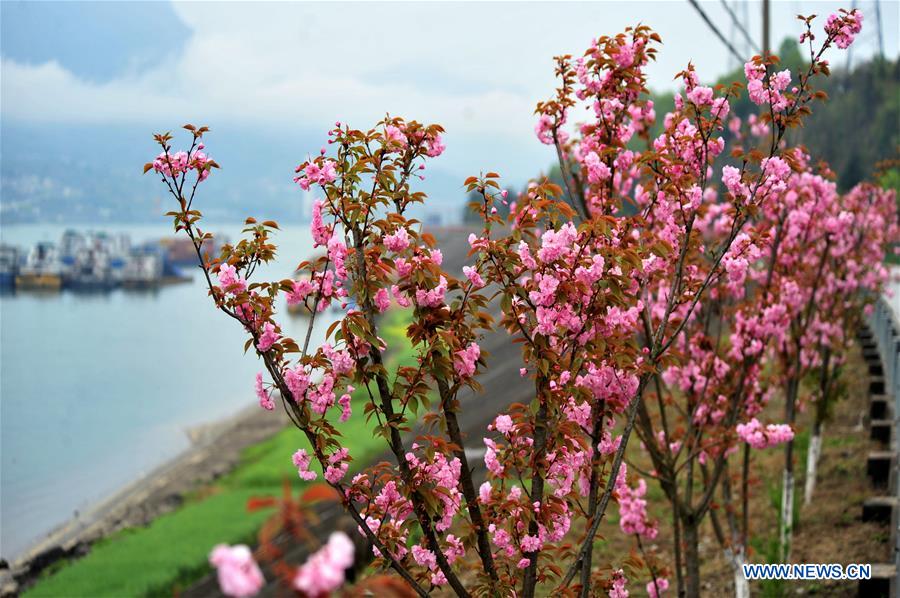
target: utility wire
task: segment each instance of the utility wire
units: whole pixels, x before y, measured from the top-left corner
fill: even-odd
[[[731,19],[734,26],[740,31],[747,43],[750,49],[759,55],[760,50],[739,19],[727,2],[726,0],[720,0],[723,6]]]
[[[700,6],[696,0],[688,0],[690,4],[694,7],[701,17],[719,39],[728,49],[737,60],[742,63],[745,59],[741,57],[740,53],[736,50],[729,40],[724,36],[710,19],[705,12]]]

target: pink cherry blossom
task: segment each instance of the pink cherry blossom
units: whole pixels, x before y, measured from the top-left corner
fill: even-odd
[[[384,241],[385,246],[392,252],[399,253],[405,250],[409,246],[410,242],[408,233],[406,229],[401,227],[393,233],[385,236]]]
[[[340,448],[331,455],[327,460],[328,465],[325,470],[324,476],[331,484],[336,484],[343,478],[347,471],[349,466],[347,459],[349,452],[347,448]]]
[[[299,567],[293,579],[292,586],[309,597],[327,595],[341,587],[346,581],[346,570],[353,565],[355,548],[351,539],[345,533],[337,531],[330,535],[327,544],[311,555],[303,565]]]
[[[317,289],[311,280],[303,279],[305,280],[296,280],[292,282],[293,287],[292,290],[287,293],[287,301],[288,305],[296,305],[303,302],[306,298]]]
[[[501,414],[496,417],[493,424],[495,429],[505,435],[509,433],[513,426],[513,422],[510,416],[505,414]]]
[[[657,598],[663,594],[669,587],[669,581],[665,578],[658,578],[649,582],[646,587],[647,592],[650,598]]]
[[[275,405],[270,393],[264,388],[262,373],[257,373],[255,381],[255,389],[259,402],[260,406],[267,410],[272,411]]]
[[[325,225],[322,216],[323,203],[319,200],[313,201],[311,228],[313,239],[316,246],[327,246],[329,240],[331,236],[331,228]]]
[[[418,288],[415,293],[416,302],[420,305],[426,307],[437,308],[444,304],[445,294],[448,287],[448,282],[444,276],[440,276],[438,285],[431,289]]]
[[[280,334],[277,333],[273,324],[267,321],[264,326],[264,330],[260,336],[257,345],[258,350],[263,353],[269,351],[274,344],[280,339]]]
[[[842,14],[832,13],[828,18],[825,27],[826,33],[834,36],[835,45],[839,48],[846,49],[853,43],[856,35],[860,33],[862,27],[863,13],[854,9],[850,13]]]
[[[458,375],[462,378],[469,378],[474,374],[476,367],[476,363],[480,355],[480,348],[478,344],[473,342],[463,349],[455,352],[454,367]]]
[[[612,586],[608,594],[609,598],[629,598],[629,593],[626,587],[627,580],[622,569],[619,569],[613,573]]]
[[[309,466],[311,461],[311,457],[305,449],[299,449],[293,454],[292,459],[293,464],[298,468],[298,474],[300,478],[306,481],[311,481],[317,478],[317,474],[314,472],[309,470]]]
[[[647,488],[645,480],[640,479],[636,488],[632,489],[627,486],[617,489],[619,497],[620,529],[627,534],[637,534],[651,540],[656,538],[658,531],[656,524],[652,524],[648,521],[646,512],[647,502],[644,498]]]
[[[466,277],[472,284],[476,289],[482,288],[485,284],[483,279],[475,268],[468,266],[463,266],[463,272]]]
[[[390,297],[386,288],[380,288],[376,293],[374,299],[375,304],[379,312],[384,313],[390,306]]]
[[[348,421],[352,414],[351,399],[351,394],[355,388],[351,386],[347,386],[347,393],[343,394],[338,400],[338,404],[341,408],[343,410],[339,419],[342,423]]]
[[[262,572],[255,561],[249,548],[245,545],[228,546],[222,543],[214,547],[209,557],[210,564],[216,568],[219,586],[222,593],[228,596],[240,598],[252,596],[260,591],[265,582]]]
[[[790,426],[786,424],[769,424],[764,427],[755,417],[745,424],[738,424],[736,430],[739,437],[753,447],[758,449],[762,449],[789,441],[793,439],[794,433]]]
[[[403,131],[399,127],[392,125],[387,125],[385,128],[385,133],[384,137],[387,144],[405,147],[407,143],[407,138]]]
[[[234,293],[238,293],[246,291],[247,285],[245,280],[238,275],[235,267],[227,263],[224,263],[219,266],[218,275],[219,285],[228,292]]]
[[[428,156],[433,158],[441,155],[444,151],[446,149],[444,144],[440,135],[436,135],[432,138],[427,141],[428,148],[426,152]]]

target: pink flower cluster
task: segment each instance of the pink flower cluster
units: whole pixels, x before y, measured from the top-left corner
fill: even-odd
[[[353,565],[355,548],[351,539],[344,532],[333,532],[325,545],[312,555],[306,561],[297,571],[292,583],[294,589],[302,592],[306,595],[312,597],[327,595],[341,587],[346,582],[346,570]]]
[[[209,165],[213,161],[203,152],[204,144],[200,143],[190,155],[184,151],[179,151],[173,154],[166,152],[162,152],[153,160],[152,165],[154,171],[167,177],[176,178],[194,169],[198,174],[199,181],[203,181],[208,178],[210,171]]]
[[[426,140],[427,147],[426,154],[432,158],[440,156],[446,148],[440,135],[437,135]]]
[[[430,459],[417,457],[413,452],[406,453],[406,459],[410,467],[414,471],[417,484],[440,489],[436,496],[442,507],[442,512],[435,525],[436,531],[446,531],[452,524],[455,514],[459,511],[462,496],[459,490],[459,482],[461,463],[457,457],[448,460],[446,456],[440,453],[435,453]],[[414,443],[411,449],[416,450],[418,446]]]
[[[327,462],[327,466],[323,475],[329,483],[336,484],[342,480],[348,469],[349,465],[348,459],[349,453],[348,448],[342,447],[329,456]]]
[[[851,11],[838,14],[830,14],[826,22],[825,29],[827,34],[834,36],[835,45],[842,49],[847,49],[853,42],[855,38],[861,31],[863,18],[863,13],[855,9]]]
[[[791,72],[787,69],[767,76],[767,71],[765,65],[750,61],[745,64],[744,69],[747,80],[747,91],[750,98],[756,105],[768,104],[775,112],[781,112],[792,106],[792,101],[783,93],[791,83]]]
[[[273,324],[267,321],[264,325],[262,335],[261,333],[257,345],[257,349],[262,353],[269,351],[272,347],[282,336],[276,332]]]
[[[395,232],[384,237],[384,243],[386,248],[395,253],[399,253],[405,250],[410,245],[410,239],[406,228],[400,227]]]
[[[627,535],[636,534],[651,540],[657,537],[658,529],[656,523],[649,522],[646,511],[647,503],[645,498],[647,487],[644,479],[639,479],[637,486],[633,489],[626,484],[618,485],[616,490],[618,497],[621,530]]]
[[[444,276],[440,276],[437,285],[430,289],[424,288],[417,289],[415,293],[415,299],[417,304],[424,307],[436,308],[441,307],[444,303],[448,285],[448,281]]]
[[[608,593],[609,598],[629,598],[629,591],[626,589],[627,579],[622,569],[619,569],[614,572],[612,579],[612,584],[609,592]]]
[[[323,202],[319,200],[313,201],[311,224],[311,231],[315,246],[327,246],[332,234],[332,227],[324,224],[322,212],[323,210]]]
[[[246,545],[229,546],[224,544],[220,544],[214,547],[209,557],[210,564],[216,568],[219,586],[223,594],[231,597],[242,598],[252,596],[259,592],[265,582],[262,572],[254,559],[250,550]]]
[[[480,348],[478,344],[473,342],[463,349],[456,352],[454,360],[454,367],[460,378],[468,378],[472,377],[476,369],[476,363],[480,356]]]
[[[235,267],[227,263],[224,263],[219,266],[217,277],[220,285],[226,292],[234,294],[240,293],[246,291],[247,287],[247,281],[238,275]]]
[[[305,481],[311,481],[316,479],[317,475],[315,472],[309,470],[309,466],[312,458],[305,449],[299,449],[293,454],[292,459],[293,464],[298,468],[298,476]]]
[[[483,279],[476,268],[468,266],[463,266],[463,273],[466,277],[471,283],[475,289],[479,289],[485,286],[485,283]]]
[[[655,581],[651,580],[646,586],[646,590],[649,598],[657,598],[667,591],[669,587],[668,579],[664,578],[657,578]]]
[[[411,550],[414,561],[421,566],[426,568],[432,573],[430,582],[436,586],[447,585],[447,580],[442,571],[439,570],[435,553],[420,545],[414,545]],[[446,546],[442,549],[449,564],[453,564],[457,559],[465,554],[465,548],[461,541],[453,534],[448,534],[446,538]]]
[[[312,184],[318,184],[323,186],[334,181],[337,175],[336,164],[334,160],[326,159],[318,162],[311,160],[304,164],[297,167],[296,172],[303,172],[303,174],[294,178],[294,182],[300,185],[301,189],[308,190]]]
[[[255,390],[260,406],[267,410],[272,411],[275,405],[269,391],[266,390],[264,386],[262,373],[257,373],[255,380]]]
[[[769,424],[764,427],[755,417],[745,424],[737,424],[736,431],[739,438],[754,448],[763,449],[792,440],[794,437],[794,433],[790,426],[786,424]]]

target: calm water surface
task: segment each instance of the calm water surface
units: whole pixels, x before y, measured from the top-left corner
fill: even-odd
[[[213,308],[196,271],[193,282],[144,292],[117,290],[104,294],[15,294],[0,297],[0,555],[9,560],[51,529],[189,447],[186,428],[224,418],[254,403],[253,378],[263,367],[254,354],[243,354],[244,334],[235,324]],[[280,259],[264,273],[276,278],[288,277],[294,266],[311,254],[311,242],[305,228],[297,226],[277,234]],[[39,240],[58,240],[65,227],[42,225],[24,225],[0,228],[3,242],[27,247]],[[171,234],[169,226],[151,227],[103,227],[108,232],[127,232],[135,243]],[[305,329],[305,319],[282,316],[282,324],[295,339]],[[207,226],[208,230],[227,233],[234,241],[240,229],[233,226]],[[323,334],[328,318],[323,318],[314,339]]]

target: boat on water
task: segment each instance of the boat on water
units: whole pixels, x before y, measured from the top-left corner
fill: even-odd
[[[63,287],[77,291],[109,291],[120,284],[124,269],[128,262],[131,243],[127,235],[110,235],[104,232],[91,232],[84,234],[68,229],[63,235],[60,242],[60,258],[64,266],[63,277]]]
[[[172,237],[160,240],[159,244],[164,250],[166,263],[176,267],[194,267],[198,265],[198,257],[192,240],[180,237]],[[217,235],[213,239],[203,243],[201,251],[204,260],[211,260],[219,256],[223,244],[228,244],[228,238],[223,235]]]
[[[58,291],[62,288],[63,278],[63,266],[56,248],[53,243],[45,242],[40,242],[29,251],[25,263],[15,277],[15,285],[18,290],[51,291]]]
[[[28,291],[57,291],[61,289],[87,293],[106,292],[121,287],[129,289],[154,289],[161,286],[189,282],[194,278],[181,272],[178,265],[179,261],[188,262],[189,250],[194,252],[192,265],[196,265],[196,253],[191,245],[178,244],[173,252],[172,240],[164,239],[133,246],[128,235],[99,232],[82,233],[74,230],[65,230],[58,243],[41,242],[34,245],[23,262],[19,248],[5,244],[0,247],[0,287]]]
[[[5,244],[0,244],[0,289],[8,290],[15,287],[15,278],[19,271],[20,261],[20,253],[18,248],[14,246]]]
[[[134,251],[123,268],[121,281],[124,288],[137,289],[155,288],[163,282],[164,258],[159,251],[148,250]]]
[[[82,248],[76,255],[74,263],[64,274],[64,284],[66,288],[78,291],[102,291],[111,290],[116,284],[110,264],[110,256],[103,247],[95,247],[90,246]]]

